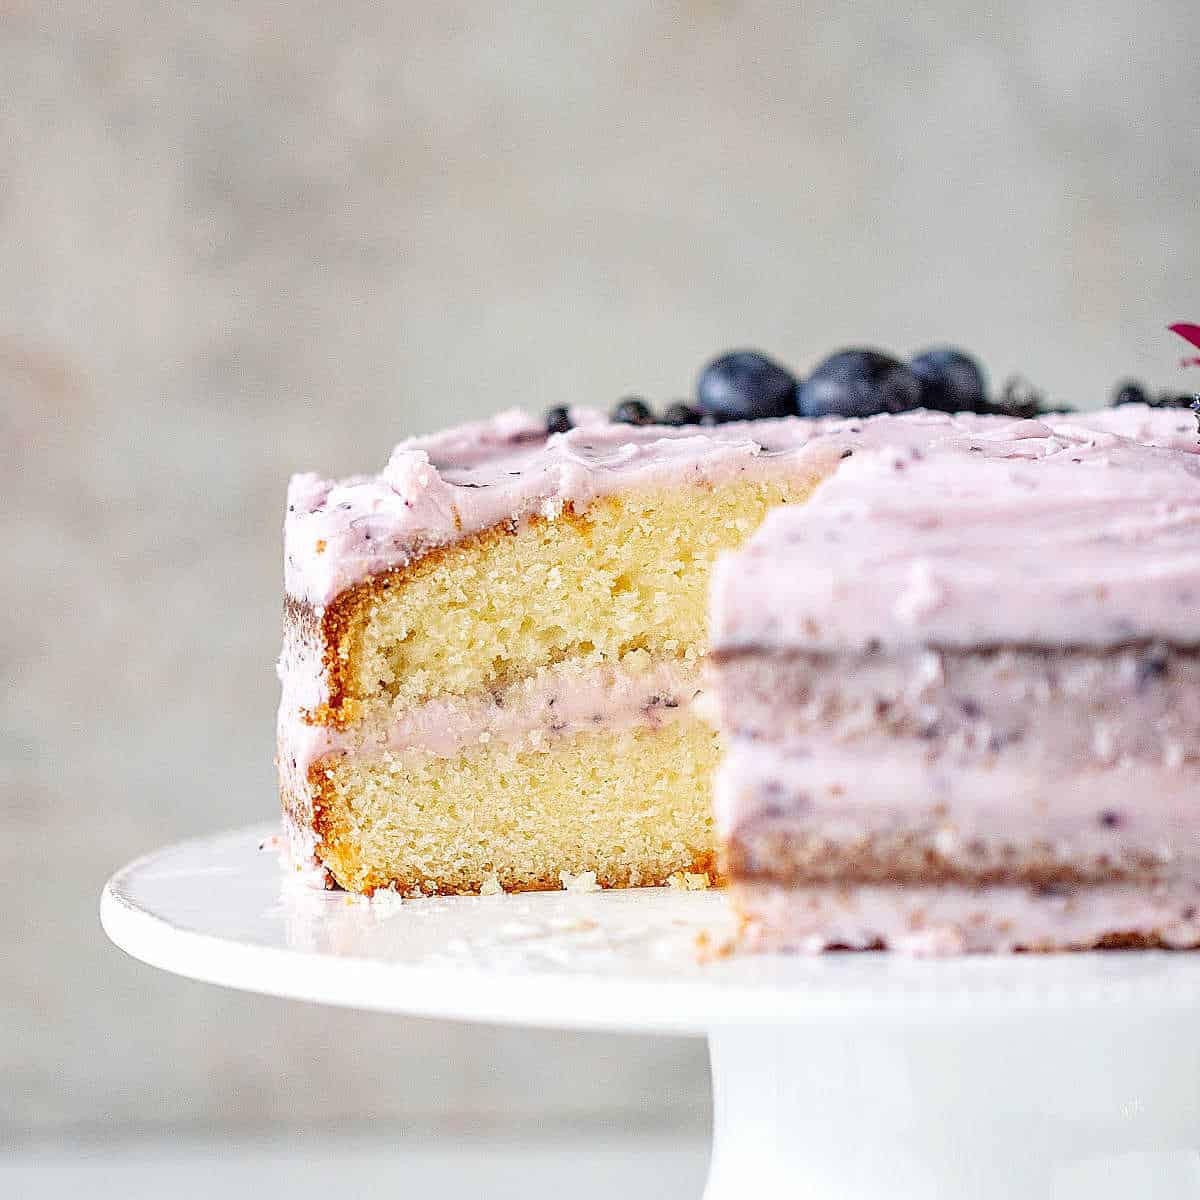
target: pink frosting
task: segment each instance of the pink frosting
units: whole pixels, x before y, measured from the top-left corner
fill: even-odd
[[[965,848],[978,844],[990,850],[1038,839],[1069,864],[1111,855],[1115,863],[1123,851],[1141,851],[1170,866],[1177,859],[1194,863],[1191,849],[1200,830],[1195,801],[1198,771],[1194,762],[1176,766],[1132,760],[1090,769],[1071,764],[1031,767],[1022,745],[1004,750],[985,762],[962,763],[948,750],[935,757],[922,743],[891,738],[839,746],[812,741],[783,746],[734,738],[720,769],[715,790],[715,816],[719,832],[727,838],[767,820],[776,831],[788,830],[853,846],[870,837],[913,833],[929,838],[945,858],[969,870],[973,860]],[[1096,818],[1106,810],[1121,816],[1111,827]]]
[[[296,475],[290,483],[285,531],[285,579],[287,594],[321,608],[354,583],[481,530],[538,513],[555,515],[567,502],[581,507],[600,497],[628,490],[723,482],[738,477],[802,477],[831,471],[846,448],[894,443],[918,446],[948,434],[1010,424],[1002,418],[922,412],[853,421],[782,418],[705,427],[631,426],[611,423],[595,410],[574,409],[572,431],[547,436],[539,419],[518,410],[397,445],[381,475],[329,482],[311,474]]]
[[[591,668],[568,663],[516,684],[499,693],[437,699],[382,719],[343,730],[308,724],[288,708],[280,709],[279,747],[300,780],[312,763],[327,755],[353,752],[359,756],[411,752],[451,758],[467,747],[495,741],[539,748],[551,745],[557,739],[586,731],[622,729],[637,725],[655,728],[688,714],[701,692],[698,666],[671,661],[652,664],[640,673],[609,664]]]
[[[819,488],[806,506],[772,512],[747,549],[717,563],[712,596],[711,627],[714,646],[754,645],[829,651],[928,644],[963,647],[1001,643],[1105,646],[1151,637],[1188,645],[1200,643],[1200,458],[1089,427],[1128,422],[1139,435],[1171,443],[1179,413],[1119,412],[1114,415],[1027,421],[949,432],[921,447],[892,444],[858,452]]]
[[[540,421],[519,410],[398,445],[381,475],[335,482],[298,474],[290,483],[285,531],[285,581],[288,594],[321,608],[346,588],[374,574],[412,560],[428,550],[496,525],[540,513],[553,516],[568,502],[582,507],[598,497],[633,488],[720,481],[739,475],[795,472],[820,423],[790,419],[733,424],[713,428],[613,425],[596,411],[573,410],[574,429],[547,437]]]
[[[744,472],[760,476],[829,469],[845,447],[889,444],[920,445],[953,432],[1005,427],[1007,419],[921,412],[859,421],[776,419],[706,427],[612,425],[597,409],[573,408],[571,432],[546,436],[542,420],[515,408],[492,418],[399,443],[381,474],[331,481],[307,473],[292,477],[284,535],[286,593],[321,608],[344,589],[376,573],[404,563],[426,551],[497,524],[633,488],[722,480]],[[1053,424],[1116,433],[1147,444],[1196,450],[1195,421],[1187,412],[1128,407],[1052,418]]]
[[[756,948],[819,952],[833,945],[867,949],[882,939],[890,950],[920,956],[1007,952],[1019,947],[1067,949],[1092,946],[1110,932],[1156,933],[1168,947],[1189,948],[1200,945],[1200,874],[1193,870],[1160,885],[1118,884],[1091,887],[1067,894],[1048,894],[1021,887],[923,887],[881,886],[785,888],[781,886],[734,884],[734,903],[749,919],[747,942]]]
[[[1156,409],[1140,404],[1130,404],[1108,409],[1057,415],[1047,421],[1060,429],[1078,428],[1095,431],[1114,433],[1146,445],[1179,450],[1194,454],[1200,453],[1200,437],[1195,416],[1187,409]]]

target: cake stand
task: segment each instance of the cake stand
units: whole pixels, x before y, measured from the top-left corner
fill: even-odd
[[[136,861],[113,876],[102,893],[101,918],[108,935],[126,952],[159,968],[219,985],[328,1004],[430,1017],[571,1029],[707,1036],[714,1086],[714,1142],[706,1200],[794,1196],[814,1200],[1109,1200],[1182,1200],[1200,1193],[1200,956],[1147,953],[914,960],[880,954],[795,957],[728,954],[733,922],[722,894],[664,889],[418,900],[365,899],[313,888],[259,847],[274,831],[264,826],[173,845]]]

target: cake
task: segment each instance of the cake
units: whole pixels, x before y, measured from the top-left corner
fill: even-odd
[[[556,408],[540,419],[519,410],[400,443],[379,475],[334,480],[298,474],[289,487],[285,528],[285,612],[277,738],[280,788],[292,860],[317,868],[326,884],[368,894],[385,887],[406,895],[491,893],[577,886],[706,885],[722,878],[710,784],[728,737],[705,718],[708,581],[717,556],[741,548],[773,508],[798,508],[827,479],[889,454],[916,462],[931,447],[942,457],[976,433],[994,438],[1039,406],[1026,390],[1007,388],[1001,405],[988,400],[982,370],[960,351],[934,349],[903,363],[877,351],[851,350],[832,355],[802,382],[760,354],[739,351],[714,361],[700,376],[696,406],[673,404],[657,423],[642,400],[623,400],[610,417],[586,408]],[[1079,419],[1077,438],[1157,444],[1176,458],[1192,418],[1133,405]],[[1035,422],[1034,433],[1002,435],[1034,444],[1051,430]],[[891,485],[901,506],[909,481],[897,471]],[[736,838],[728,854],[743,875]]]
[[[743,550],[721,558],[713,578],[710,667],[725,750],[715,789],[715,812],[733,896],[752,946],[801,950],[888,948],[920,953],[1200,946],[1200,476],[1195,422],[1188,413],[1131,408],[950,432],[921,446],[880,445],[852,455],[798,509],[773,512]]]

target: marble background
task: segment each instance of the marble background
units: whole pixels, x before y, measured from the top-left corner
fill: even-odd
[[[881,343],[904,351],[944,338],[978,349],[997,378],[1017,369],[1068,401],[1097,404],[1122,374],[1181,384],[1166,321],[1198,318],[1200,28],[1189,0],[887,5],[728,2],[414,5],[241,3],[56,5],[11,0],[0,8],[0,520],[6,619],[0,626],[0,870],[7,892],[0,914],[0,1139],[202,1124],[398,1121],[482,1126],[553,1118],[702,1126],[706,1069],[701,1045],[408,1023],[230,994],[164,976],[125,959],[100,936],[95,901],[109,871],[161,842],[270,815],[282,493],[290,471],[377,469],[398,437],[508,405],[684,394],[706,357],[737,344],[762,345],[799,370],[846,343]]]

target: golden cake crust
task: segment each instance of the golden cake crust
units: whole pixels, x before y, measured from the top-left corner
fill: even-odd
[[[394,590],[411,583],[453,558],[485,552],[493,545],[525,529],[549,523],[537,513],[519,522],[508,521],[445,545],[430,547],[415,559],[371,577],[341,592],[320,614],[309,602],[286,596],[284,611],[285,629],[291,627],[302,636],[318,638],[323,648],[322,669],[327,691],[327,701],[306,713],[310,723],[344,730],[359,718],[357,698],[351,694],[351,681],[362,666],[351,634],[369,618],[372,608]],[[568,503],[554,521],[569,524],[584,532],[590,528],[591,520]]]

